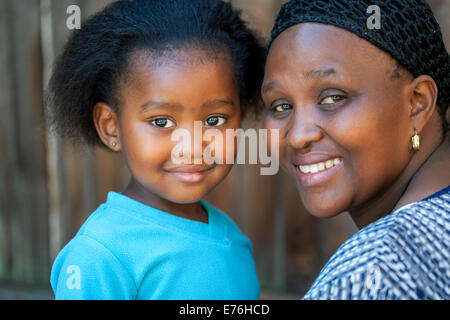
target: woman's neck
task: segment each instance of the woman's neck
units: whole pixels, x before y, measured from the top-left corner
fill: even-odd
[[[152,192],[147,190],[142,186],[132,177],[130,182],[126,188],[122,193],[126,196],[151,207],[174,215],[179,217],[204,223],[208,223],[208,216],[200,202],[184,204],[175,203],[159,196]]]
[[[408,188],[398,202],[394,209],[396,210],[403,206],[413,202],[419,201],[449,186],[450,184],[450,134],[431,155],[424,164],[413,177],[408,185]]]
[[[442,138],[435,141],[425,141],[421,145],[421,150],[413,155],[409,163],[405,169],[395,181],[376,195],[373,198],[362,205],[349,211],[349,212],[358,228],[362,228],[407,204],[419,201],[434,193],[443,189],[449,185],[450,177],[450,137],[448,137],[442,141]],[[434,132],[427,136],[432,136]]]

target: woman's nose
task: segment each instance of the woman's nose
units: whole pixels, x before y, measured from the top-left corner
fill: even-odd
[[[309,148],[316,142],[320,141],[323,136],[322,131],[319,126],[315,123],[313,115],[309,112],[305,111],[297,111],[292,118],[290,124],[287,129],[285,134],[285,138],[289,146],[294,149],[305,149]]]

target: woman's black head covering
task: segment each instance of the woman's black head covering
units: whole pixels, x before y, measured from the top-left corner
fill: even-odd
[[[431,9],[425,0],[292,0],[283,5],[278,15],[271,36],[269,47],[278,35],[288,28],[296,24],[307,22],[313,22],[332,25],[345,29],[370,42],[379,48],[389,53],[405,68],[416,77],[423,74],[431,76],[435,81],[439,90],[437,103],[443,112],[445,119],[445,113],[450,103],[450,59],[443,40],[441,31]],[[368,23],[368,19],[377,11],[372,11],[374,4],[380,9],[380,26]]]

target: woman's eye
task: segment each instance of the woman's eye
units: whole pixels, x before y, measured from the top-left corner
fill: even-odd
[[[175,124],[172,120],[165,118],[159,118],[151,121],[151,122],[155,127],[162,128],[169,128],[175,126]]]
[[[346,98],[345,97],[341,95],[331,95],[321,100],[319,104],[324,105],[329,104],[333,104],[341,101]]]
[[[281,104],[277,105],[272,109],[276,112],[283,112],[289,110],[293,109],[292,108],[292,106],[288,104]]]
[[[227,117],[219,116],[212,116],[208,118],[207,118],[205,122],[205,125],[208,126],[219,126],[225,124],[227,119],[225,118]]]

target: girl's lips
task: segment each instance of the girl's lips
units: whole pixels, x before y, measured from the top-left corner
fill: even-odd
[[[170,174],[178,180],[185,183],[198,183],[202,181],[211,170],[215,168],[215,166],[197,165],[181,165],[183,166],[178,166],[165,170],[166,172]]]
[[[305,187],[313,187],[318,186],[326,182],[334,176],[343,166],[343,160],[339,158],[329,159],[321,163],[308,165],[294,165],[296,172],[297,177],[301,185]],[[331,166],[331,162],[334,164]]]
[[[183,172],[170,172],[170,174],[178,180],[185,183],[198,183],[202,181],[205,177],[207,173],[207,171],[202,171],[204,172],[195,172],[191,173]]]
[[[215,165],[202,165],[188,164],[186,165],[178,165],[165,168],[164,170],[169,172],[186,173],[193,173],[209,171],[215,167]]]

